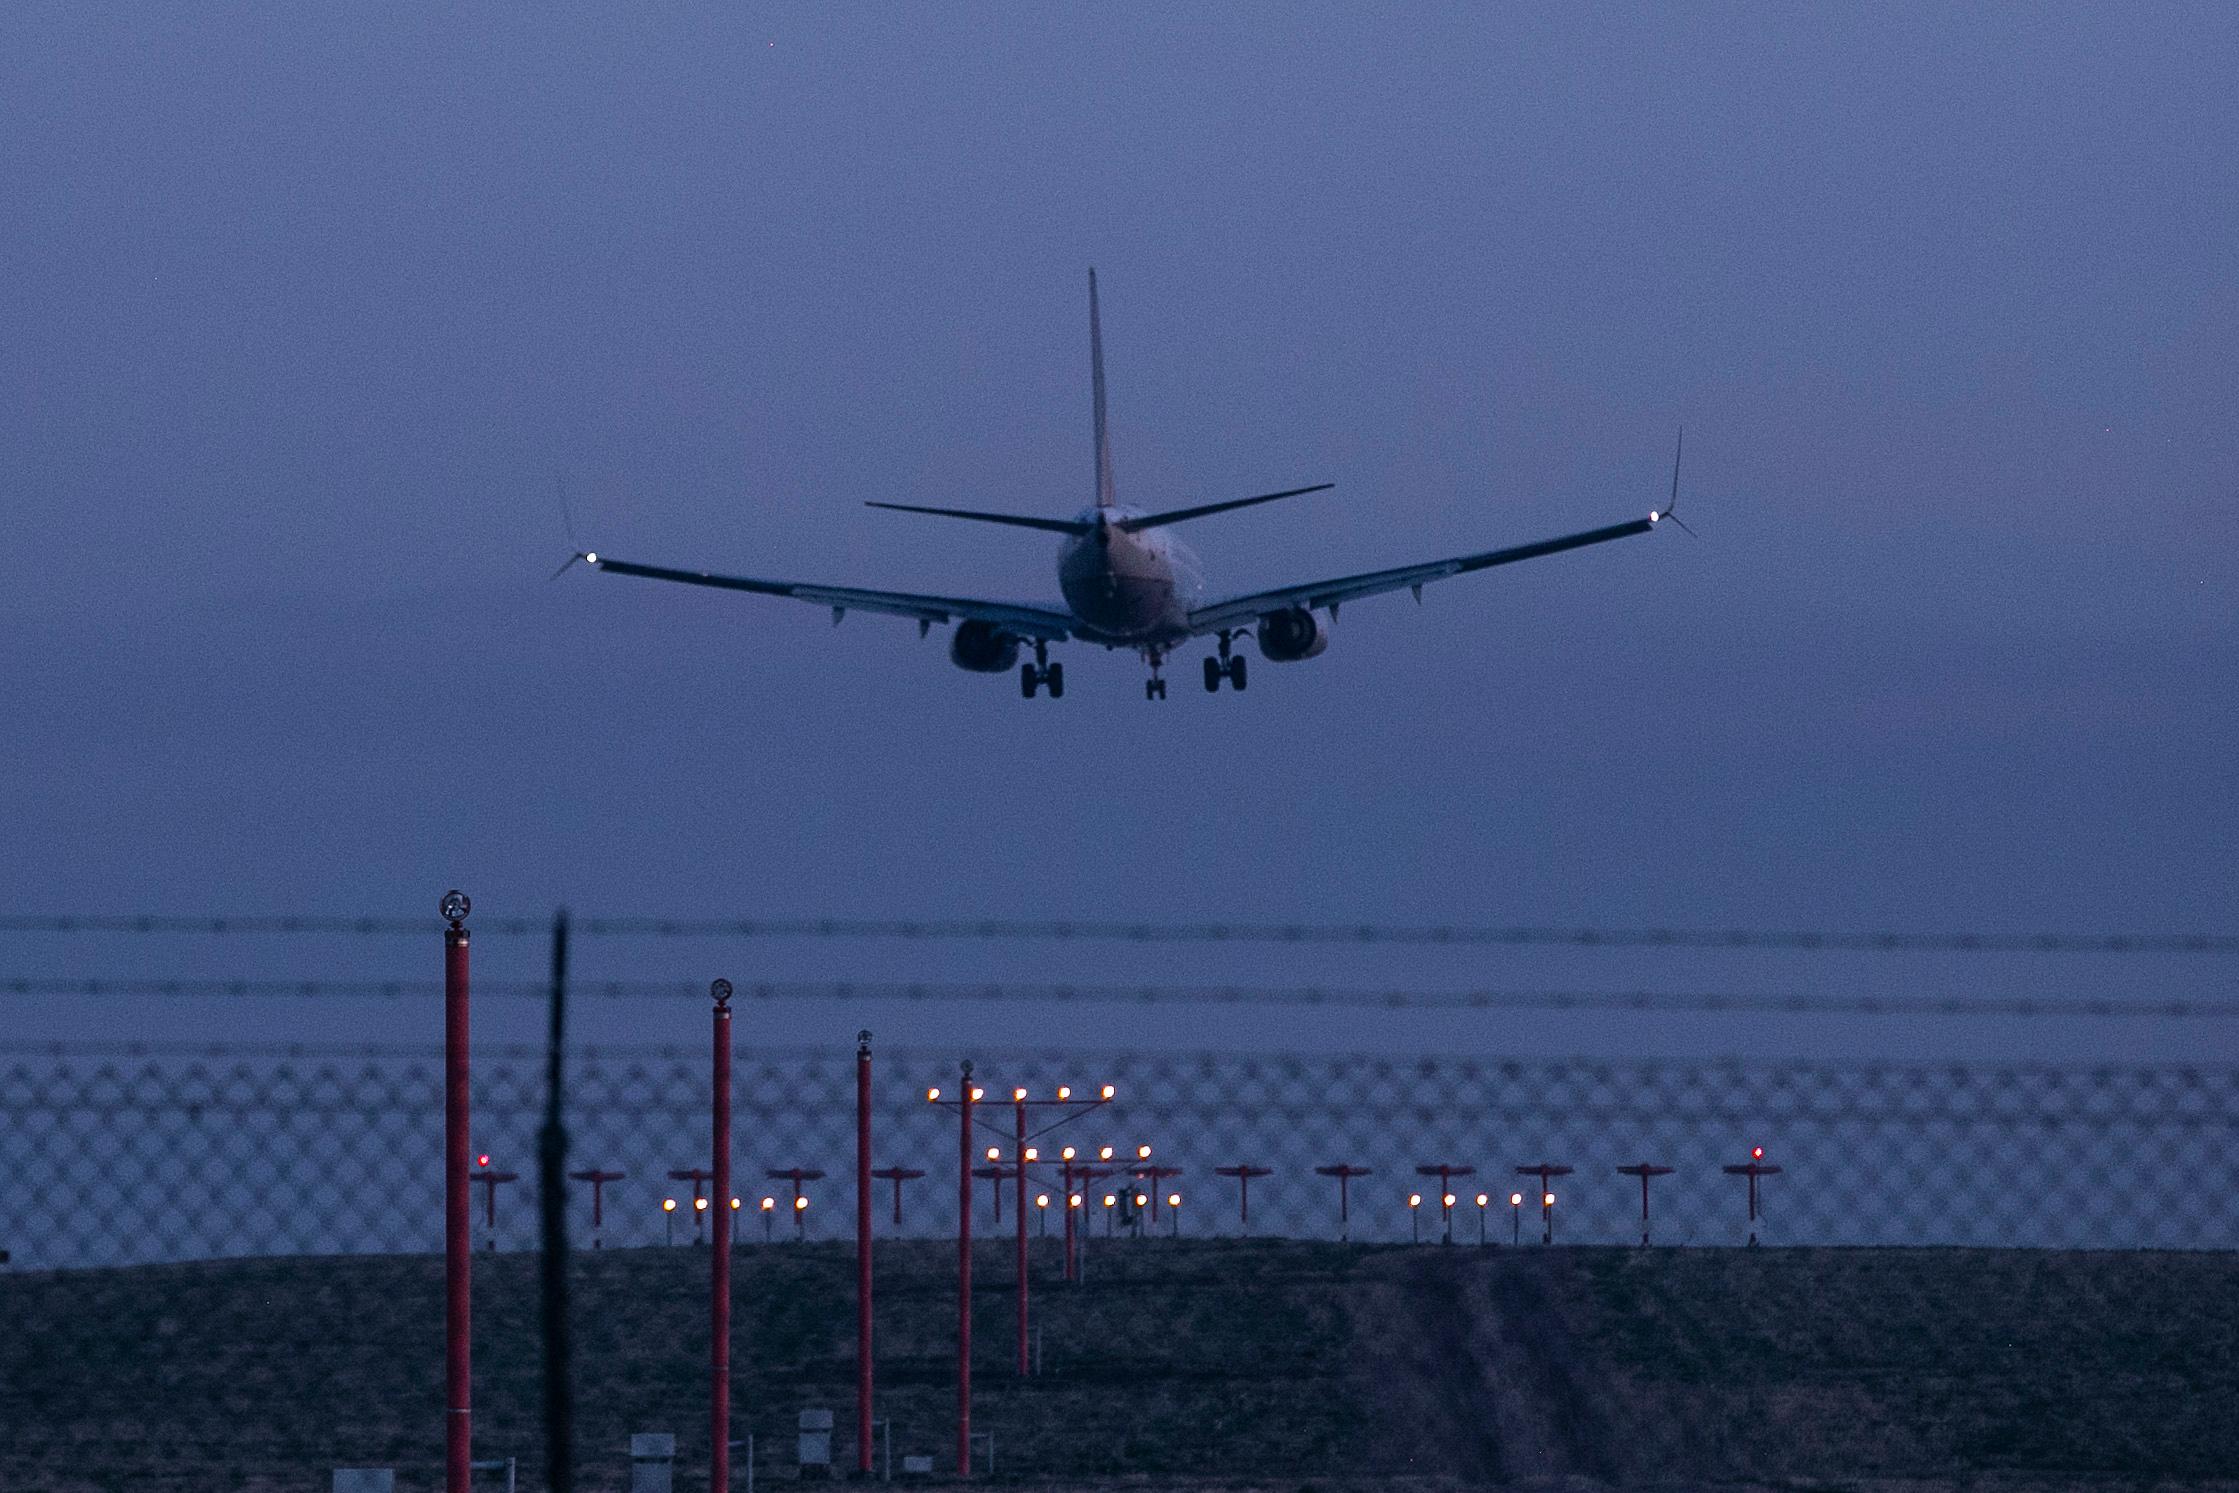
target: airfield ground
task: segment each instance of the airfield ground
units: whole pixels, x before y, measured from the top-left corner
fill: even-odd
[[[1084,1285],[1037,1290],[1045,1374],[1022,1383],[1011,1370],[1013,1309],[1007,1249],[991,1244],[978,1259],[975,1427],[995,1432],[998,1482],[1020,1489],[1233,1489],[1307,1493],[1500,1485],[1928,1489],[2239,1487],[2239,1254],[1817,1249],[1741,1250],[1496,1249],[1159,1240],[1100,1247]],[[124,1270],[0,1276],[0,1489],[323,1490],[333,1466],[396,1466],[400,1491],[440,1487],[442,1262],[415,1256],[245,1260]],[[579,1255],[574,1279],[581,1488],[623,1489],[629,1432],[676,1432],[679,1489],[705,1488],[706,1252],[682,1247]],[[760,1438],[759,1481],[789,1479],[795,1412],[830,1407],[847,1462],[853,1389],[852,1252],[814,1244],[742,1248],[736,1276],[737,1423]],[[897,1449],[954,1457],[954,1247],[935,1241],[879,1246],[880,1413],[894,1418]],[[533,1256],[480,1256],[476,1268],[476,1454],[521,1456],[524,1488],[537,1487],[541,1374]],[[1055,1276],[1054,1246],[1038,1243],[1038,1269]]]

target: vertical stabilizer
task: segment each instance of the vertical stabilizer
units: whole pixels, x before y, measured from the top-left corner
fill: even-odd
[[[1113,472],[1107,428],[1105,378],[1098,303],[1096,274],[1092,266],[1089,271],[1091,310],[1092,377],[1096,479],[1096,505],[1101,509],[1115,504]]]

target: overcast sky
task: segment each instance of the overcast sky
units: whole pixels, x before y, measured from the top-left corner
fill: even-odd
[[[2229,932],[2239,869],[2239,260],[2239,13],[2226,6],[1013,9],[345,6],[21,6],[0,20],[0,509],[9,562],[0,596],[0,910],[425,913],[454,884],[491,912],[1040,916]],[[793,579],[1055,601],[1051,536],[865,510],[864,498],[1067,514],[1091,499],[1085,270],[1100,270],[1120,496],[1161,507],[1329,480],[1336,490],[1190,526],[1216,596],[1633,519],[1663,501],[1675,428],[1688,429],[1680,511],[1693,526],[1349,607],[1328,654],[1209,698],[1182,657],[1170,701],[1146,703],[1135,657],[1071,648],[1065,700],[1022,702],[1014,679],[963,674],[906,622],[573,571],[554,484],[564,475],[584,540],[619,557]],[[2233,992],[2232,964],[1593,960],[1507,953],[1417,961],[1118,950],[778,950],[672,945],[586,951],[598,974],[978,977],[1717,988],[1828,985]],[[0,975],[298,968],[302,952],[13,942]],[[432,961],[392,942],[320,954],[322,974],[425,973]],[[1564,1048],[1571,1028],[1439,1038]]]

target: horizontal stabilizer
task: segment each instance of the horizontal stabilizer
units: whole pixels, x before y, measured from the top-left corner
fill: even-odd
[[[951,517],[1074,535],[1083,535],[1092,532],[1094,526],[1086,522],[956,509],[867,501],[866,506],[889,510]]]
[[[1285,498],[1331,489],[1335,484],[1324,483],[1315,485],[1125,519],[1118,526],[1130,532],[1136,532]]]

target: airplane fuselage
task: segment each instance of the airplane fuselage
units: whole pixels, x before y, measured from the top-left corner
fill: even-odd
[[[1087,509],[1078,518],[1093,527],[1089,533],[1066,539],[1059,555],[1059,583],[1068,606],[1097,640],[1154,648],[1189,636],[1188,615],[1202,598],[1202,574],[1194,555],[1160,529],[1131,533],[1120,525],[1137,511],[1109,506]]]

